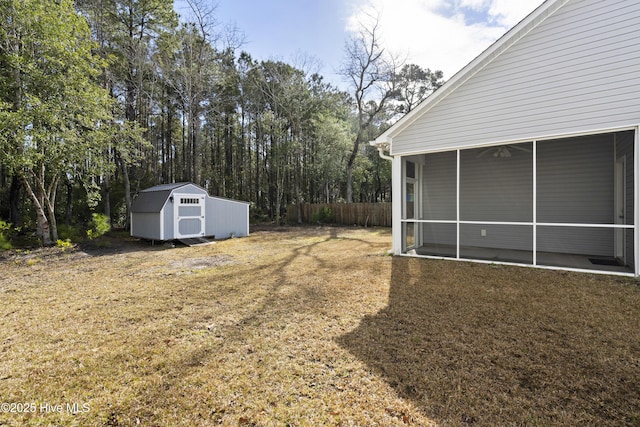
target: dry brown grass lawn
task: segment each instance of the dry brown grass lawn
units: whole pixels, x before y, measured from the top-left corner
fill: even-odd
[[[68,251],[50,250],[4,256],[0,263],[0,402],[24,413],[0,412],[0,425],[234,425],[259,426],[354,425],[358,426],[431,425],[640,425],[640,288],[635,280],[603,276],[385,256],[391,240],[387,229],[293,228],[257,231],[248,238],[223,241],[210,246],[165,248],[114,238],[110,248]],[[78,403],[76,414],[65,406]]]

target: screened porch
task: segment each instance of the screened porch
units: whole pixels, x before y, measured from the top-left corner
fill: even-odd
[[[406,254],[620,273],[635,274],[635,173],[634,130],[561,139],[556,139],[434,153],[403,157],[402,164],[403,194],[402,221],[402,252]]]

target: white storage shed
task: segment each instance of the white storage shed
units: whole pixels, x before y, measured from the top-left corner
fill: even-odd
[[[141,191],[132,203],[131,216],[131,236],[145,239],[162,241],[203,237],[227,238],[232,237],[245,237],[249,235],[249,203],[245,202],[209,196],[205,189],[192,183],[175,183],[155,186]]]

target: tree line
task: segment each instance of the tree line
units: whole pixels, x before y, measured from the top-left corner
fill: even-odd
[[[113,225],[127,227],[132,200],[141,189],[157,184],[190,181],[204,187],[210,194],[251,202],[252,215],[257,219],[279,221],[289,203],[390,200],[390,167],[367,143],[442,84],[442,73],[402,62],[385,51],[379,38],[378,19],[362,24],[361,31],[345,42],[345,53],[341,71],[350,89],[338,89],[313,70],[312,61],[296,61],[295,65],[275,60],[256,61],[243,48],[241,32],[218,25],[215,9],[203,0],[186,0],[190,10],[188,17],[179,17],[171,0],[0,0],[0,218],[18,229],[33,230],[45,245],[59,239],[59,225],[84,225],[96,211],[104,214]]]

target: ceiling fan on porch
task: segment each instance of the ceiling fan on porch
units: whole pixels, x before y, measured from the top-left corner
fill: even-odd
[[[480,152],[476,157],[479,158],[491,153],[492,157],[499,158],[508,158],[512,156],[511,150],[519,150],[528,153],[532,153],[531,149],[526,148],[516,145],[502,145],[495,147],[490,147]]]

